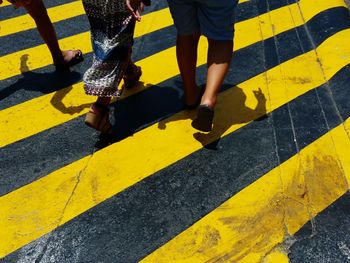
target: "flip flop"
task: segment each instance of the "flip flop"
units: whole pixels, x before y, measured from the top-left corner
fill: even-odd
[[[206,132],[210,132],[212,129],[213,120],[214,116],[214,110],[212,109],[207,105],[200,105],[198,109],[197,116],[191,123],[192,127],[200,131]]]
[[[56,69],[56,71],[63,71],[68,69],[68,68],[81,62],[84,60],[82,51],[78,49],[76,53],[71,59],[71,60],[62,64],[57,64],[55,65]],[[76,50],[68,50],[73,52]]]

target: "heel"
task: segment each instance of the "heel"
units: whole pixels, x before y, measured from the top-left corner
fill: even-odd
[[[135,65],[134,70],[132,74],[125,74],[123,77],[124,83],[124,87],[125,89],[129,89],[135,87],[138,83],[142,74],[142,72],[141,67]]]
[[[90,108],[90,111],[86,114],[85,121],[84,121],[86,125],[104,134],[112,134],[113,132],[112,127],[109,121],[109,108],[99,104],[95,103],[92,105],[98,110],[96,111],[95,111]]]

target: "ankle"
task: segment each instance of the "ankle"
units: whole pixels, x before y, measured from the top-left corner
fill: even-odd
[[[65,59],[63,51],[59,51],[61,52],[56,52],[56,54],[52,54],[53,62],[56,65],[60,65],[65,63]]]
[[[135,64],[131,63],[127,66],[127,67],[125,71],[125,74],[129,74],[128,75],[132,74],[136,71],[137,67]]]
[[[101,113],[100,112],[100,110],[98,106],[97,107],[95,103],[91,105],[90,108],[90,112],[97,114]]]
[[[216,104],[216,98],[208,98],[202,97],[201,103],[199,104],[204,105],[205,105],[212,109],[214,109]]]
[[[188,104],[192,104],[196,102],[194,101],[197,101],[199,94],[200,96],[200,91],[198,87],[196,86],[195,86],[188,89],[187,87],[186,91],[187,89],[186,95],[185,93],[186,97],[186,103]],[[189,93],[188,91],[189,89],[190,91]]]
[[[109,110],[108,105],[104,105],[98,102],[93,103],[90,107],[90,111],[96,114],[101,114],[105,112],[108,112]]]
[[[65,61],[63,57],[57,57],[53,58],[53,64],[56,65],[61,65],[65,64]]]

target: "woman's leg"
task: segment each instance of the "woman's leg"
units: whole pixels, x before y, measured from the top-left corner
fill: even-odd
[[[111,99],[111,97],[98,97],[96,103],[99,105],[101,105],[105,107],[108,107],[110,103]],[[92,108],[94,105],[93,103]]]
[[[80,51],[76,50],[61,51],[57,38],[56,33],[54,29],[51,21],[47,13],[47,11],[42,1],[43,0],[33,0],[23,5],[24,7],[34,20],[37,26],[37,28],[42,38],[47,45],[50,51],[55,65],[63,65],[68,63],[78,55]]]
[[[111,97],[98,97],[96,102],[92,104],[86,116],[85,120],[85,124],[99,131],[104,134],[110,135],[114,134],[113,133],[112,127],[109,120],[109,106],[111,99]]]
[[[137,66],[130,58],[129,61],[129,62],[125,69],[123,74],[124,86],[125,89],[129,89],[135,87],[139,82],[142,72],[141,67]]]
[[[135,66],[130,60],[131,49],[133,42],[133,35],[135,23],[127,9],[124,1],[116,0],[103,3],[99,1],[83,0],[83,4],[91,27],[91,34],[94,52],[94,57],[92,65],[84,74],[84,88],[86,94],[91,95],[98,96],[97,101],[91,106],[90,111],[86,116],[85,123],[90,126],[103,133],[112,134],[112,129],[108,117],[108,106],[112,97],[120,97],[120,91],[118,87],[121,79],[126,75],[130,77],[131,71],[133,71]]]

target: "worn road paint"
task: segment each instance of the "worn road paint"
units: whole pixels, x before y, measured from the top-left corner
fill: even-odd
[[[6,136],[0,137],[0,147],[2,147],[58,125],[73,119],[86,113],[90,104],[94,101],[93,97],[85,96],[81,82],[56,92],[42,96],[20,104],[0,111],[0,133],[4,133],[9,130],[13,132]],[[281,8],[255,18],[244,21],[236,24],[235,51],[260,41],[266,39],[300,25],[302,22],[297,4]],[[144,83],[144,87],[128,93],[129,96],[147,87],[161,82],[178,74],[175,55],[175,48],[173,47],[137,62],[143,68],[143,75],[141,79]],[[162,24],[154,25],[149,28],[155,18],[148,18],[144,15],[143,26],[137,34],[138,36],[147,32],[152,32]],[[198,66],[206,63],[206,49],[207,45],[203,39],[201,39],[198,57]],[[171,19],[167,10],[162,10],[157,13],[163,26]],[[326,10],[335,5],[331,3],[323,4],[319,10]],[[163,70],[159,72],[153,70],[153,65],[159,65]],[[24,55],[26,51],[21,51],[15,56]],[[274,27],[273,31],[270,25],[270,21],[273,21]],[[29,57],[27,64],[29,70],[31,63]],[[20,56],[13,61],[21,61]],[[312,14],[308,14],[308,19],[312,18]],[[82,46],[83,51],[86,52],[86,47]],[[54,116],[48,119],[47,115]],[[247,36],[246,31],[251,33]],[[64,96],[63,100],[58,98]],[[60,109],[64,108],[63,113]],[[339,70],[339,67],[333,67]]]
[[[350,170],[344,170],[347,166],[343,165],[343,161],[350,162],[350,141],[345,128],[350,126],[350,117],[345,123],[340,125],[303,149],[299,153],[269,172],[234,196],[166,244],[145,258],[142,262],[262,262],[288,262],[282,254],[268,255],[271,250],[291,235],[295,234],[302,226],[344,194],[350,188],[343,171],[350,173]],[[346,144],[347,148],[340,151],[336,145]],[[346,160],[340,161],[338,156],[342,156]],[[344,136],[338,138],[339,132]],[[284,259],[279,261],[280,256]],[[276,257],[275,261],[271,256]],[[266,261],[262,261],[265,257]]]
[[[0,247],[0,258],[51,231],[89,209],[130,186],[199,149],[204,145],[235,131],[248,123],[243,120],[237,124],[232,125],[232,121],[227,118],[227,114],[219,113],[228,107],[232,107],[237,89],[230,89],[220,95],[216,114],[222,118],[214,122],[221,124],[208,136],[202,138],[201,143],[193,139],[193,131],[190,125],[190,117],[187,112],[180,112],[166,120],[167,126],[166,130],[159,129],[157,124],[145,129],[122,141],[75,162],[0,198],[0,231],[3,241]],[[310,51],[238,85],[246,94],[248,107],[257,103],[252,91],[260,87],[263,93],[271,96],[281,90],[285,90],[285,96],[281,98],[272,97],[271,104],[267,106],[266,113],[271,111],[304,93],[324,83],[325,79],[318,63],[315,51]],[[327,59],[323,59],[325,67],[332,68],[332,64],[339,55],[337,50],[342,50],[341,54],[350,54],[350,47],[342,40],[350,38],[350,29],[339,32],[322,43],[316,50],[320,59],[326,54]],[[336,72],[350,62],[345,59],[338,58],[343,63],[336,63],[337,69],[329,72]],[[270,236],[275,242],[280,242],[284,235]],[[310,75],[310,70],[312,74],[310,81],[295,81]],[[256,118],[260,117],[264,112],[256,112]]]

